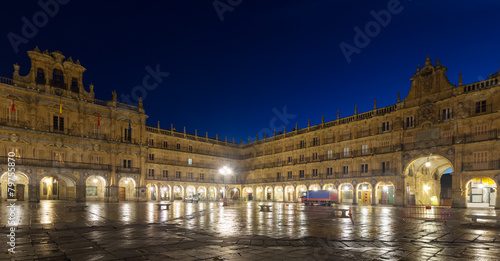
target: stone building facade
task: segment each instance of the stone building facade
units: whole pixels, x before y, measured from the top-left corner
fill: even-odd
[[[392,106],[377,109],[376,102],[372,111],[360,113],[355,108],[354,115],[300,129],[275,133],[269,137],[245,144],[218,138],[209,138],[207,133],[199,135],[176,130],[171,125],[169,129],[146,125],[147,116],[140,100],[136,107],[118,102],[114,91],[112,101],[96,100],[93,86],[83,87],[83,66],[58,52],[41,51],[37,49],[28,52],[31,62],[31,70],[25,77],[19,74],[20,66],[15,63],[13,78],[0,78],[0,91],[2,107],[0,124],[1,198],[36,201],[50,199],[119,201],[124,200],[145,201],[178,200],[195,195],[201,196],[202,200],[217,200],[224,196],[240,200],[299,201],[302,191],[320,189],[337,190],[342,203],[403,205],[414,204],[441,204],[441,177],[446,171],[452,174],[451,201],[454,207],[500,207],[497,185],[500,180],[499,129],[500,125],[500,72],[490,75],[486,80],[464,85],[461,79],[457,85],[450,84],[446,76],[446,67],[427,58],[424,66],[415,72],[409,94]],[[8,196],[7,164],[9,155],[15,155],[16,167],[15,196]],[[218,170],[225,165],[234,171],[232,175],[221,175]]]

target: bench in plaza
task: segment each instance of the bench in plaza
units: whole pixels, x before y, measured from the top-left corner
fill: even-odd
[[[162,210],[162,207],[165,206],[165,209],[168,210],[169,210],[169,206],[172,204],[169,203],[159,203],[155,205],[158,207],[158,210]]]
[[[346,209],[334,208],[332,213],[334,213],[340,211],[342,212],[341,216],[339,217],[344,218],[349,218],[351,217],[346,214],[349,210],[350,209]]]
[[[271,206],[271,205],[259,205],[260,207],[260,211],[272,211],[270,210]]]
[[[486,219],[497,220],[497,222],[500,221],[500,216],[492,216],[476,215],[465,215],[465,217],[470,218],[471,218],[472,221],[477,222],[477,219]]]
[[[68,209],[69,213],[70,212],[73,210],[71,209],[81,210],[79,211],[84,211],[87,206],[88,205],[66,205],[65,208]]]

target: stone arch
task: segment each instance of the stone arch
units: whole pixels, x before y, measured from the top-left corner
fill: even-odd
[[[283,202],[284,200],[284,190],[282,186],[276,186],[274,189],[274,200],[279,202]]]
[[[207,188],[203,186],[199,186],[197,189],[197,193],[199,196],[201,201],[202,200],[206,200],[207,194]]]
[[[242,191],[243,195],[242,196],[249,200],[252,200],[254,196],[253,188],[249,187],[244,187]]]
[[[336,190],[336,186],[332,183],[326,183],[325,185],[324,183],[322,190]]]
[[[146,185],[147,196],[147,200],[156,201],[158,197],[158,186],[156,184],[150,183]]]
[[[321,190],[321,186],[318,184],[312,184],[309,186],[309,190],[314,190],[318,191],[316,190]]]
[[[86,186],[86,200],[105,200],[106,180],[103,176],[99,175],[91,175],[86,178],[85,184]]]
[[[421,156],[413,160],[406,165],[404,171],[404,183],[406,187],[404,191],[405,205],[413,205],[417,204],[424,205],[439,205],[441,188],[440,179],[444,172],[449,169],[454,169],[452,162],[446,157],[436,154],[431,154],[427,156]]]
[[[264,200],[264,190],[263,186],[258,186],[256,189],[256,200],[260,200],[260,201]]]
[[[135,198],[137,183],[135,179],[130,177],[122,177],[118,180],[119,192],[119,201],[132,200],[136,199]]]
[[[231,199],[236,200],[240,198],[241,197],[241,193],[239,188],[235,187],[231,187],[233,188],[229,188],[228,193],[228,197]]]
[[[217,188],[214,186],[210,186],[208,189],[207,199],[210,200],[216,200],[217,198]]]
[[[297,201],[297,197],[295,197],[295,190],[294,186],[290,185],[289,185],[285,187],[285,192],[284,190],[285,195],[284,197],[284,201],[293,202],[293,201]]]
[[[182,185],[178,184],[177,184],[173,186],[173,200],[182,200],[184,199],[183,194],[184,196],[184,187]]]
[[[393,205],[394,203],[394,194],[396,190],[396,189],[393,182],[391,181],[379,181],[375,186],[375,190],[376,190],[374,202],[376,204]]]
[[[300,200],[302,192],[306,192],[307,191],[307,187],[303,184],[301,184],[297,186],[296,189],[296,195],[297,200]]]
[[[187,187],[186,185],[186,190],[185,197],[187,198],[191,198],[195,195],[197,194],[196,187],[192,185],[188,185]]]
[[[85,196],[85,191],[77,191],[77,186],[80,185],[78,179],[73,176],[73,175],[57,172],[43,174],[37,179],[40,189],[40,200],[77,200],[78,193],[80,193],[80,197]],[[79,201],[83,201],[85,198],[80,198]],[[81,190],[84,186],[80,186]]]
[[[485,175],[478,175],[478,177],[470,178],[465,182],[464,186],[465,196],[466,208],[492,208],[496,207],[498,199],[498,183],[493,177],[489,177]]]
[[[160,189],[160,200],[170,200],[171,194],[171,187],[169,185],[165,184],[161,184]]]
[[[274,190],[272,186],[266,186],[264,190],[264,196],[263,200],[267,200],[272,201],[274,196]]]
[[[352,184],[348,183],[343,183],[339,185],[339,202],[343,203],[352,204],[353,202],[353,198],[354,188]]]
[[[14,182],[15,186],[15,198],[19,201],[27,201],[29,198],[29,187],[31,183],[31,177],[28,175],[20,171],[16,171],[15,174],[16,178]],[[8,172],[4,172],[0,177],[0,199],[5,200],[9,199],[8,195],[8,185],[9,179]]]
[[[366,182],[361,182],[357,184],[356,185],[356,194],[357,192],[356,199],[358,204],[371,204],[373,201],[372,197],[373,187],[370,183]]]

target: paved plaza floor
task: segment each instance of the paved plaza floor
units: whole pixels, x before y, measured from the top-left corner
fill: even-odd
[[[87,208],[83,211],[68,211],[65,206],[77,203],[65,201],[43,201],[39,203],[16,202],[15,214],[20,223],[16,228],[16,254],[8,254],[7,236],[9,232],[8,219],[9,215],[8,202],[0,203],[0,221],[3,241],[0,260],[225,260],[500,260],[500,222],[486,221],[472,224],[464,215],[473,214],[500,215],[500,211],[491,209],[452,209],[451,218],[445,225],[442,221],[402,220],[400,207],[359,205],[355,206],[339,205],[344,208],[352,207],[353,223],[347,218],[339,218],[332,214],[331,207],[307,206],[296,203],[272,203],[272,212],[261,212],[257,202],[244,202],[232,203],[226,208],[215,202],[185,203],[176,200],[168,210],[158,210],[154,202],[122,202],[118,203],[86,202]]]

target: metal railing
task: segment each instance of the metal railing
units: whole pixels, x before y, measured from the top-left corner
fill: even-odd
[[[100,170],[107,171],[111,171],[111,165],[79,162],[64,161],[52,160],[48,160],[28,158],[15,158],[16,165],[25,166],[47,167],[52,168],[60,168],[83,169]],[[8,159],[9,157],[4,156],[0,156],[0,164],[7,164]]]

